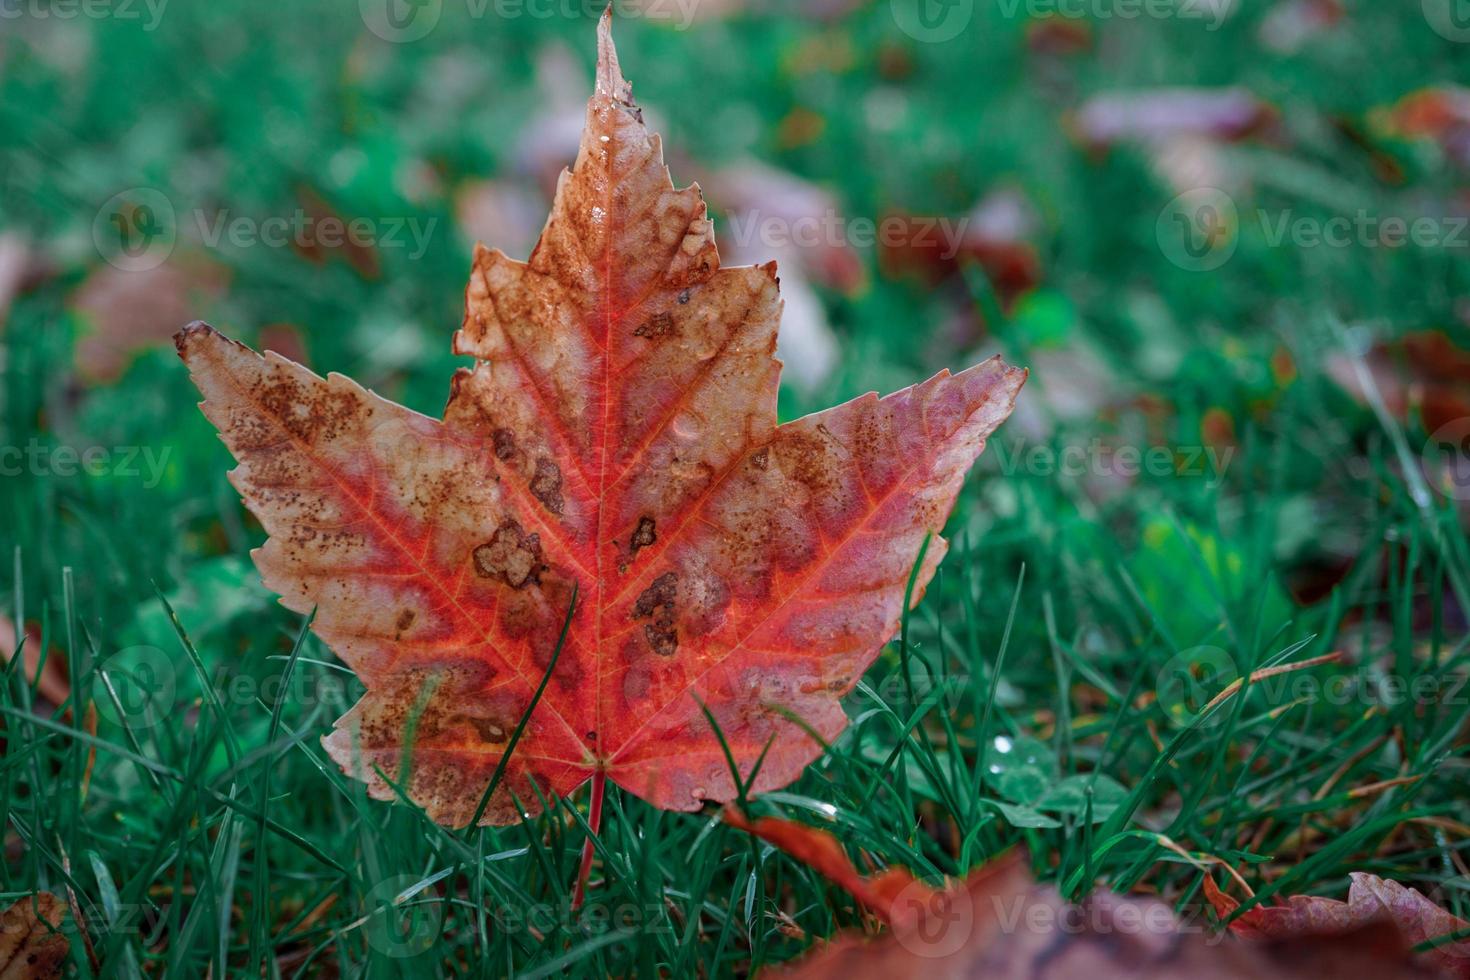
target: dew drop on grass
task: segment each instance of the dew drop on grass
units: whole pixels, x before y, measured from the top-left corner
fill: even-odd
[[[1029,803],[1039,799],[1056,780],[1058,770],[1056,760],[1049,746],[1034,737],[997,735],[991,742],[986,754],[985,768],[990,784],[1001,795],[1016,802]]]

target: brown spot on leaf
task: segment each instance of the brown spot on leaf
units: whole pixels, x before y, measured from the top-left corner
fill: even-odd
[[[825,500],[837,495],[841,488],[835,472],[835,461],[831,457],[831,443],[820,434],[793,430],[788,437],[787,448],[782,448],[782,469],[798,483],[803,485],[814,500]]]
[[[352,393],[322,386],[306,387],[289,375],[262,381],[251,394],[263,411],[298,441],[309,444],[336,439],[359,414],[360,404]]]
[[[493,452],[497,459],[503,461],[510,459],[515,454],[516,446],[514,435],[510,430],[503,428],[497,428],[492,433]]]
[[[465,720],[475,729],[484,742],[492,744],[498,744],[506,742],[515,725],[504,718],[494,717],[465,716]]]
[[[409,608],[405,608],[400,611],[395,624],[397,630],[400,634],[410,628],[415,620],[416,616],[415,611]]]
[[[644,515],[639,520],[630,540],[630,557],[635,556],[641,548],[654,544],[657,538],[654,519]]]
[[[633,608],[632,615],[634,619],[651,619],[644,627],[645,636],[654,652],[661,656],[672,656],[677,649],[678,639],[675,621],[678,578],[674,572],[667,572],[660,576],[640,594]]]
[[[476,547],[473,554],[476,571],[482,577],[499,578],[513,588],[520,589],[528,583],[539,584],[541,575],[546,566],[541,562],[542,552],[538,533],[525,534],[519,523],[513,520],[506,520],[496,531],[489,542]]]
[[[667,312],[658,312],[634,331],[635,336],[651,339],[658,339],[676,332],[673,319]]]
[[[551,513],[559,516],[563,513],[564,503],[561,491],[562,483],[562,473],[557,464],[549,458],[544,456],[537,459],[535,470],[530,483],[530,491]]]

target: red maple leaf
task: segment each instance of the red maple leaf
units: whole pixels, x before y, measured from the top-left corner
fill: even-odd
[[[1009,413],[1026,374],[993,358],[955,376],[946,373],[882,399],[872,394],[782,426],[775,423],[780,364],[773,355],[781,306],[774,264],[722,269],[699,188],[675,189],[624,79],[603,17],[596,84],[575,168],[561,175],[552,214],[528,263],[478,246],[455,350],[477,360],[456,373],[442,421],[385,401],[340,374],[323,378],[271,352],[262,357],[198,323],[181,332],[176,343],[204,397],[203,408],[240,464],[230,478],[270,536],[254,557],[265,581],[293,611],[317,610],[313,629],[357,674],[368,690],[324,741],[329,754],[380,798],[393,798],[385,773],[436,821],[457,826],[471,821],[516,728],[557,658],[481,822],[505,823],[537,807],[537,793],[563,796],[594,777],[593,828],[605,778],[660,807],[689,810],[736,796],[735,780],[700,702],[704,702],[744,776],[773,741],[752,791],[775,789],[796,778],[821,747],[791,716],[830,740],[847,722],[839,703],[898,627],[908,577],[927,538],[940,529],[985,438]],[[917,574],[916,599],[946,550],[935,537]]]

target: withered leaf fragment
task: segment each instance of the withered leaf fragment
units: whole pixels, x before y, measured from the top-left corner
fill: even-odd
[[[1159,980],[1269,977],[1284,980],[1315,980],[1322,977],[1372,977],[1376,980],[1429,980],[1436,974],[1413,963],[1403,938],[1388,922],[1367,923],[1338,934],[1311,933],[1255,944],[1206,931],[1199,922],[1181,921],[1163,901],[1098,891],[1077,903],[1066,902],[1053,887],[1032,881],[1024,855],[1013,851],[975,869],[964,881],[937,888],[927,885],[897,866],[866,877],[858,872],[837,840],[825,831],[776,817],[752,821],[728,807],[724,819],[773,843],[851,893],[889,927],[880,937],[844,932],[778,974],[796,980],[887,980],[894,977],[921,977],[925,980],[982,980],[1023,977],[1038,980]]]
[[[778,427],[776,337],[781,304],[774,264],[722,269],[699,188],[675,189],[625,80],[603,17],[596,81],[576,164],[561,175],[551,216],[527,263],[478,246],[455,350],[477,360],[456,374],[442,421],[415,414],[336,374],[323,378],[270,352],[263,357],[196,323],[176,343],[204,397],[203,408],[240,464],[231,479],[271,537],[254,557],[266,583],[295,611],[317,610],[313,628],[358,674],[368,691],[325,741],[331,756],[385,800],[394,794],[377,769],[399,782],[408,716],[418,710],[406,792],[438,822],[468,823],[553,656],[575,588],[578,599],[556,667],[482,819],[503,824],[543,794],[565,795],[590,777],[610,779],[659,807],[689,810],[736,795],[725,757],[699,702],[708,706],[744,775],[773,739],[753,791],[788,784],[821,749],[791,714],[829,740],[847,723],[840,702],[898,627],[908,577],[927,537],[941,530],[968,468],[1012,406],[1026,374],[993,358],[952,377],[948,372],[881,399],[874,394]],[[935,536],[919,571],[917,598],[946,550]]]
[[[1305,933],[1344,933],[1376,921],[1391,922],[1411,946],[1463,933],[1470,925],[1413,888],[1366,872],[1353,872],[1346,901],[1317,896],[1290,896],[1283,904],[1261,904],[1246,910],[1230,922],[1230,931],[1246,939],[1288,941]],[[1449,976],[1470,980],[1470,937],[1441,942],[1420,954],[1420,960]],[[1231,916],[1241,904],[1223,893],[1209,876],[1205,877],[1203,891],[1222,920]]]
[[[69,940],[59,931],[65,915],[65,905],[61,899],[49,893],[41,892],[18,899],[0,914],[0,980],[45,980],[61,976],[63,965],[69,952]]]

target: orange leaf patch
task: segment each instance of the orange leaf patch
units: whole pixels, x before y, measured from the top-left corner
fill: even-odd
[[[821,750],[790,714],[830,740],[847,724],[840,702],[898,628],[908,578],[926,539],[940,531],[970,465],[1010,410],[1026,374],[993,358],[952,377],[948,372],[882,399],[873,394],[778,427],[776,336],[781,307],[775,265],[722,268],[699,188],[675,189],[620,70],[606,15],[600,25],[597,77],[575,166],[561,175],[552,213],[528,262],[478,246],[455,350],[477,361],[456,373],[442,421],[408,411],[335,374],[324,379],[273,353],[262,357],[198,323],[181,332],[176,343],[204,397],[203,408],[240,464],[230,477],[270,536],[254,556],[265,581],[291,610],[318,610],[313,626],[369,689],[324,742],[331,755],[380,799],[394,796],[378,770],[400,781],[407,729],[415,733],[405,791],[438,822],[468,823],[553,657],[571,609],[565,645],[482,820],[504,824],[543,794],[564,796],[596,773],[660,807],[687,810],[735,797],[736,786],[700,700],[718,723],[744,777],[772,741],[752,791],[771,790],[792,781]],[[930,541],[914,592],[920,595],[946,549],[939,537]]]

